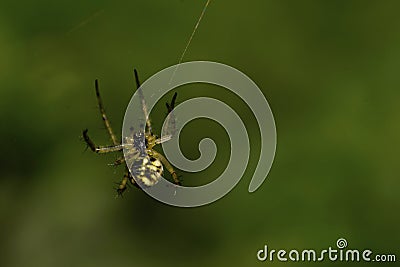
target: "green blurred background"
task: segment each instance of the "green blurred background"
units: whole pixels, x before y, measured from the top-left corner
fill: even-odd
[[[134,91],[133,68],[138,68],[142,81],[166,67],[177,63],[205,1],[15,1],[3,0],[0,5],[0,107],[2,148],[0,190],[0,266],[231,266],[284,265],[278,262],[257,262],[256,253],[265,244],[274,249],[334,248],[338,237],[346,238],[350,248],[370,249],[377,253],[399,253],[400,197],[399,193],[400,79],[400,1],[212,1],[183,61],[208,60],[228,64],[244,72],[256,82],[268,100],[275,116],[278,138],[276,158],[268,178],[258,191],[249,195],[247,189],[258,158],[259,133],[255,119],[243,102],[220,88],[203,85],[193,85],[178,89],[178,102],[197,96],[210,96],[225,101],[240,114],[248,129],[253,150],[246,174],[237,187],[221,200],[203,207],[187,209],[171,207],[160,203],[133,187],[123,198],[115,199],[114,183],[122,177],[123,169],[108,166],[117,155],[98,156],[87,150],[80,137],[82,129],[87,128],[98,144],[110,144],[97,110],[93,82],[98,78],[107,111],[116,132],[120,133],[125,108]],[[217,159],[209,169],[197,174],[179,172],[186,184],[203,184],[215,178],[224,169],[229,151],[228,137],[221,126],[205,119],[189,123],[182,133],[182,150],[189,159],[198,157],[198,141],[207,136],[214,138],[219,148]],[[152,113],[155,130],[159,129],[165,110],[162,102]],[[325,261],[326,265],[341,265]]]

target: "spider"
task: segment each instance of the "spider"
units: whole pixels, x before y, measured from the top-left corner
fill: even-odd
[[[146,104],[140,88],[140,82],[135,68],[134,73],[137,88],[141,102],[142,107],[146,120],[145,132],[134,132],[132,128],[130,136],[125,137],[124,142],[119,142],[113,131],[109,120],[105,112],[99,90],[98,79],[95,80],[95,88],[98,105],[102,119],[113,144],[109,146],[96,146],[88,134],[88,129],[83,130],[83,138],[89,148],[94,152],[100,154],[115,152],[121,153],[124,148],[126,157],[121,156],[111,165],[120,165],[125,162],[125,172],[123,177],[117,188],[117,194],[121,196],[127,188],[128,181],[137,187],[139,182],[141,187],[149,187],[154,185],[158,182],[162,175],[165,167],[172,177],[175,184],[181,185],[177,175],[172,166],[165,157],[154,149],[155,146],[171,139],[175,126],[174,116],[167,116],[168,124],[173,129],[169,131],[170,134],[160,138],[153,134],[151,124],[149,118]],[[174,110],[177,93],[175,93],[170,103],[166,103],[168,114],[172,115],[173,108]],[[131,167],[132,172],[129,171],[128,166]]]

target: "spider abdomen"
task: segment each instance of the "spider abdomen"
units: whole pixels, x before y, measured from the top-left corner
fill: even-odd
[[[159,180],[163,172],[163,167],[161,163],[158,159],[148,156],[144,156],[146,157],[141,157],[134,160],[131,167],[132,175],[136,182],[137,182],[149,187],[155,185]]]

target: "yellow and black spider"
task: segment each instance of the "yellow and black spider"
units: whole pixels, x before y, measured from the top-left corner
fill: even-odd
[[[171,165],[163,155],[154,150],[154,146],[170,139],[175,127],[174,116],[167,117],[169,127],[171,135],[166,135],[166,137],[160,138],[153,134],[144,98],[140,88],[140,83],[136,69],[134,71],[137,89],[141,100],[142,107],[146,120],[145,132],[135,132],[132,130],[130,136],[125,137],[122,143],[118,141],[112,129],[110,122],[107,118],[99,91],[98,81],[95,79],[95,88],[98,105],[104,124],[111,138],[113,145],[107,146],[96,146],[88,135],[88,129],[83,130],[83,139],[91,150],[96,153],[101,154],[113,152],[121,152],[125,149],[125,159],[123,155],[114,162],[114,165],[119,165],[125,163],[125,173],[123,179],[119,184],[117,190],[119,196],[126,190],[128,181],[137,187],[139,182],[141,186],[152,186],[156,184],[162,175],[164,170],[163,165],[171,175],[175,184],[180,185],[180,182],[176,173]],[[166,103],[168,112],[171,116],[174,108],[177,93],[175,93],[170,103]],[[132,172],[129,171],[128,166],[131,167]],[[124,162],[126,158],[128,162]]]

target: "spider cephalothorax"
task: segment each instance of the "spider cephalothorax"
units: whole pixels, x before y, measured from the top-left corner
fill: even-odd
[[[119,142],[114,134],[109,121],[105,113],[99,91],[98,81],[95,79],[95,87],[98,104],[103,121],[113,143],[111,146],[96,146],[93,141],[89,138],[87,128],[83,132],[83,138],[88,146],[92,151],[100,154],[114,152],[122,152],[124,149],[125,158],[122,156],[115,161],[113,165],[119,165],[126,162],[124,176],[117,189],[119,196],[126,190],[128,181],[137,186],[138,182],[142,186],[153,186],[158,182],[162,175],[165,167],[172,177],[175,184],[180,184],[179,180],[172,166],[163,155],[154,150],[155,146],[171,139],[171,135],[162,138],[158,138],[153,134],[151,124],[148,118],[146,122],[145,132],[136,132],[132,130],[130,135],[124,138],[122,143]],[[143,95],[140,90],[140,84],[136,70],[134,72],[137,86],[141,99],[143,111],[147,119],[148,115]],[[177,94],[175,93],[170,103],[166,104],[169,113],[171,113],[174,107]],[[173,133],[175,125],[173,116],[168,116],[168,122],[172,129],[168,132]]]

